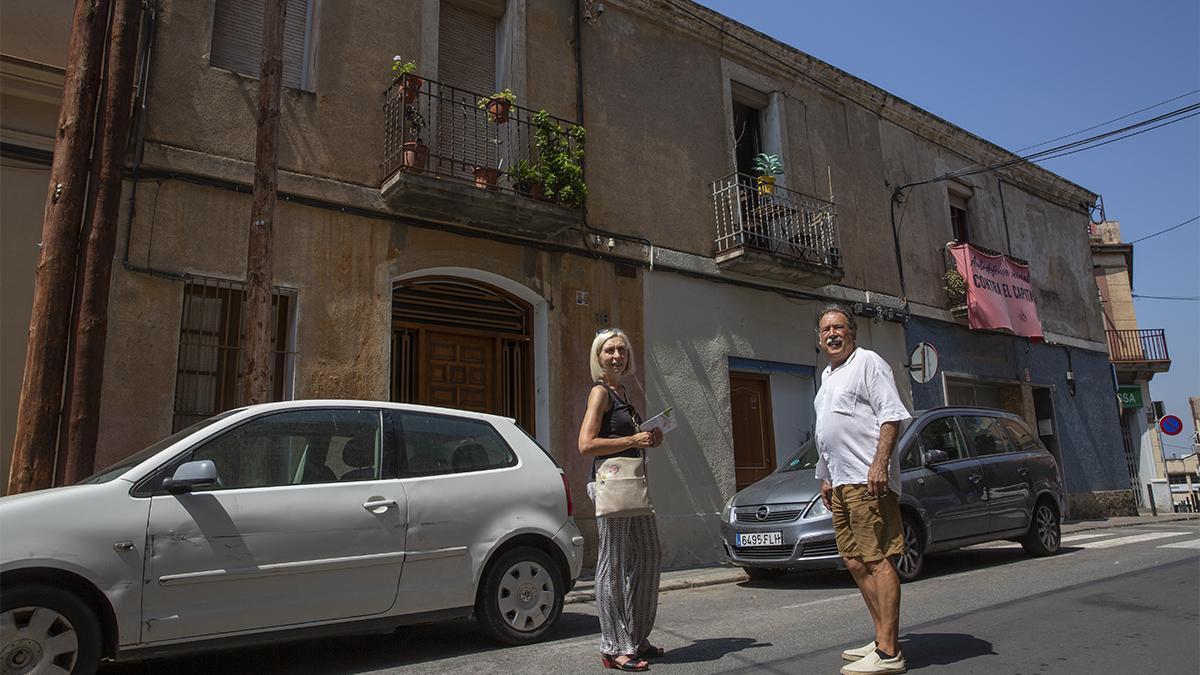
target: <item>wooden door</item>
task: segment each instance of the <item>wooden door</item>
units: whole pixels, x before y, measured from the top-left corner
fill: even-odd
[[[759,374],[730,372],[732,422],[734,443],[736,489],[740,490],[771,473],[776,467],[773,426],[770,395],[770,382],[768,376]]]
[[[496,339],[465,334],[429,331],[425,332],[426,366],[423,401],[431,405],[491,413],[497,412],[495,349]]]

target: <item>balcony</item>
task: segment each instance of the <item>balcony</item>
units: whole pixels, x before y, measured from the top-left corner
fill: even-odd
[[[1147,379],[1155,373],[1168,372],[1171,363],[1163,328],[1162,329],[1107,330],[1106,334],[1110,353],[1110,360],[1120,372],[1134,373],[1136,377]]]
[[[844,273],[835,220],[835,208],[833,203],[779,186],[769,191],[756,185],[755,177],[734,173],[712,183],[714,212],[716,222],[715,261],[724,270],[805,286],[820,286],[840,280]]]
[[[420,218],[456,222],[538,238],[550,237],[580,222],[582,194],[562,180],[563,162],[556,163],[557,173],[552,176],[542,169],[542,155],[552,155],[567,162],[569,172],[582,156],[582,129],[568,121],[512,104],[479,106],[477,102],[487,96],[409,74],[394,80],[385,93],[381,192],[385,201],[398,212]]]

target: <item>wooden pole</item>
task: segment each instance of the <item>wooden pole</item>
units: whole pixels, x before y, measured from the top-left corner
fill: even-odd
[[[12,494],[51,486],[63,385],[81,215],[87,198],[87,182],[104,43],[110,4],[109,0],[76,0],[66,64],[64,86],[44,214],[41,251],[37,267],[24,373],[18,408],[10,473],[6,490]]]
[[[241,402],[247,404],[266,402],[270,397],[273,260],[272,235],[277,185],[277,149],[282,71],[281,47],[286,0],[267,0],[264,15],[261,68],[259,87],[253,201],[247,253],[246,296],[243,304],[241,348],[242,361],[240,375],[242,387]]]
[[[132,115],[132,105],[142,0],[115,0],[111,25],[105,84],[103,89],[91,182],[89,186],[88,214],[83,233],[83,249],[80,255],[72,349],[71,369],[68,374],[65,434],[60,443],[57,474],[59,484],[72,484],[91,474],[94,467],[105,353],[109,294],[122,186],[122,175]]]

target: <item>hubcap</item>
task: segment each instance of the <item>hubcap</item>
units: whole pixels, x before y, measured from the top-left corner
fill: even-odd
[[[48,608],[40,607],[23,607],[0,613],[0,669],[4,675],[21,675],[40,670],[42,666],[51,666],[68,673],[74,666],[78,648],[78,639],[73,626],[64,616]]]
[[[510,567],[502,577],[498,591],[498,606],[500,613],[513,629],[525,632],[536,630],[548,621],[555,604],[554,582],[548,571],[538,564],[530,561],[521,561]]]

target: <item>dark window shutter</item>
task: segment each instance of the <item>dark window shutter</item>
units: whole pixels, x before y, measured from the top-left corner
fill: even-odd
[[[265,0],[217,0],[214,17],[210,62],[212,66],[255,77],[260,74]],[[309,0],[287,0],[283,40],[283,86],[304,89],[307,53],[306,42],[309,13]]]
[[[493,93],[496,88],[496,38],[497,22],[495,18],[448,3],[444,1],[441,5],[439,25],[438,79],[448,85],[484,96]]]

